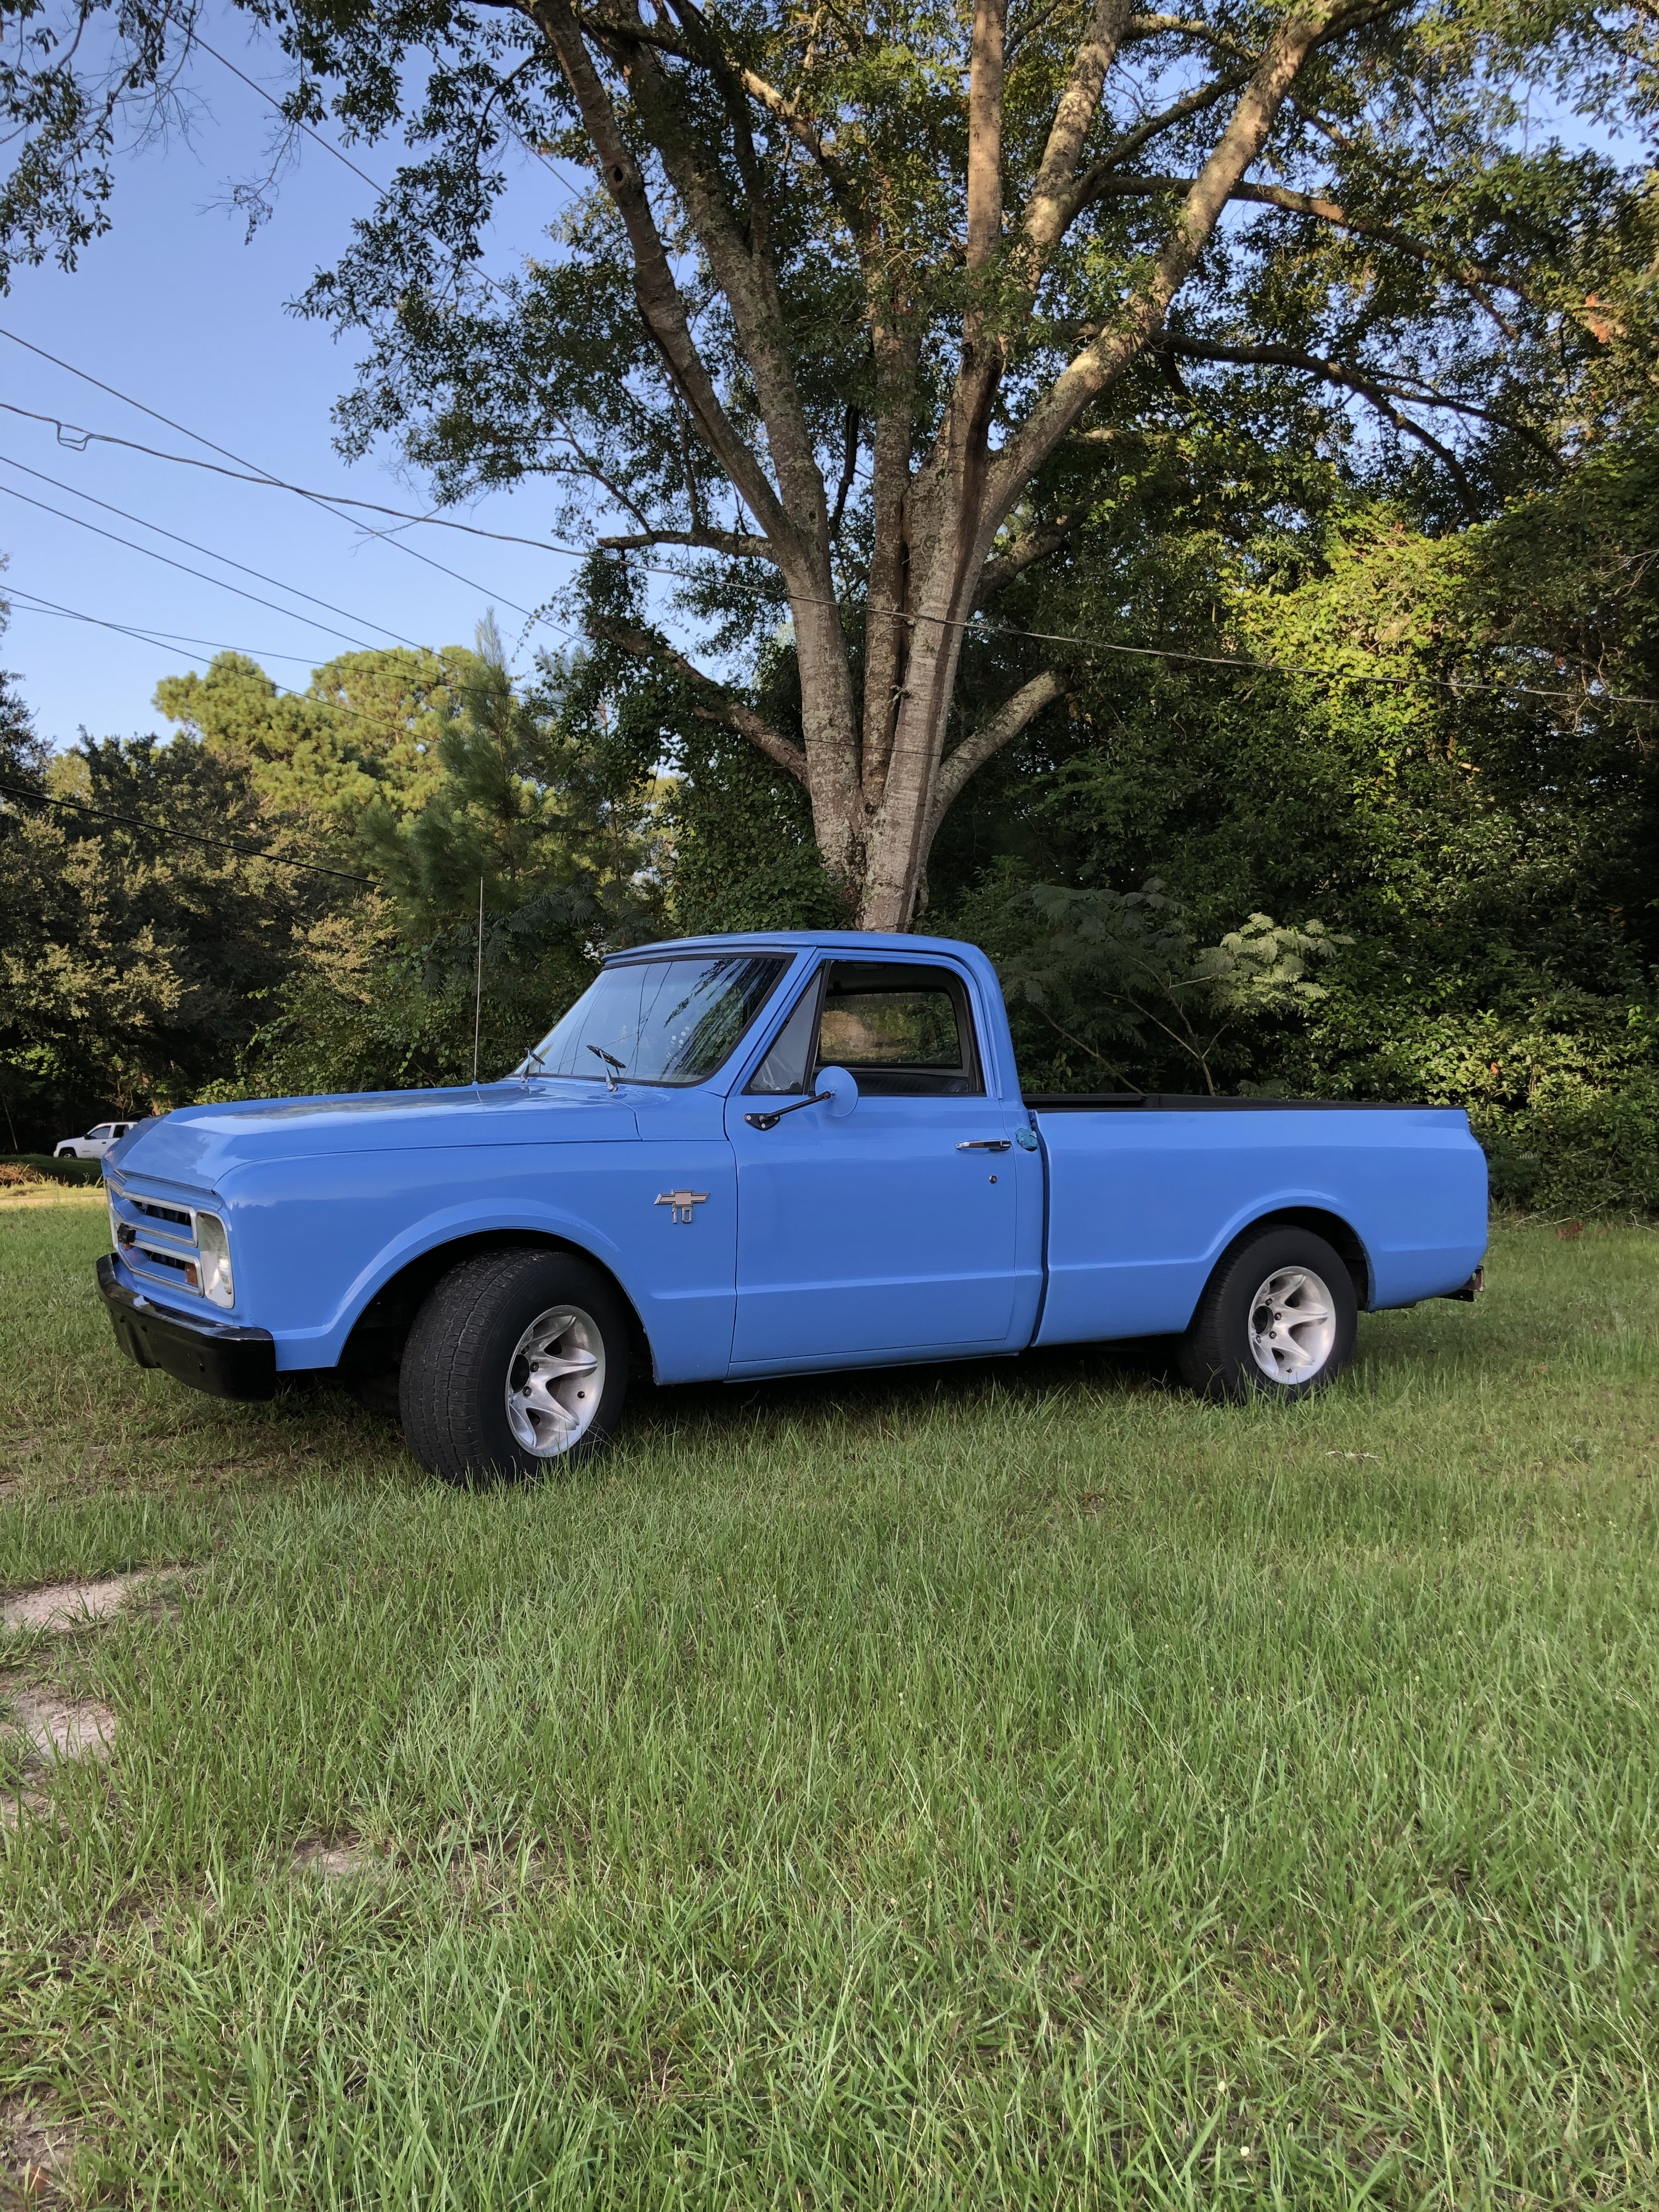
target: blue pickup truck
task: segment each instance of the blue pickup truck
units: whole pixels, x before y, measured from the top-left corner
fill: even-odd
[[[1299,1397],[1333,1382],[1353,1355],[1357,1311],[1474,1294],[1487,1237],[1486,1164],[1461,1109],[1146,1094],[1022,1097],[1002,996],[991,963],[972,945],[915,936],[815,933],[692,939],[620,952],[510,1077],[467,1088],[288,1099],[189,1109],[137,1126],[105,1158],[114,1248],[97,1272],[119,1345],[137,1362],[228,1399],[269,1397],[283,1376],[327,1371],[368,1403],[397,1411],[416,1457],[445,1478],[534,1471],[598,1449],[617,1428],[632,1370],[665,1384],[1019,1352],[1032,1346],[1176,1335],[1186,1379],[1216,1397]]]

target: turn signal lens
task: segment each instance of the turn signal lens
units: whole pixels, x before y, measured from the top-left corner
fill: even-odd
[[[234,1290],[227,1231],[223,1222],[215,1214],[198,1212],[194,1218],[200,1265],[200,1288],[209,1300],[225,1309],[234,1304]]]

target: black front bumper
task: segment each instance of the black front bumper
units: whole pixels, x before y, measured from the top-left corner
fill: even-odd
[[[157,1306],[119,1281],[113,1256],[106,1255],[97,1261],[98,1285],[122,1350],[141,1367],[159,1369],[209,1395],[244,1401],[268,1399],[275,1395],[276,1376],[274,1339],[269,1331],[186,1315]]]

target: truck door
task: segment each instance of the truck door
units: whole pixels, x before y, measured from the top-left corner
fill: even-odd
[[[1012,1325],[1017,1181],[1009,1166],[1010,1126],[1002,1102],[987,1096],[969,994],[964,978],[942,963],[891,960],[826,962],[795,1004],[749,1085],[727,1100],[727,1127],[737,1158],[738,1228],[733,1371],[800,1367],[853,1358],[1001,1350]],[[746,1119],[809,1097],[818,1069],[844,1066],[859,1083],[858,1103],[844,1119],[810,1104],[763,1130]]]

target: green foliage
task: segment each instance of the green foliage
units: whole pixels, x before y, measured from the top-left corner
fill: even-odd
[[[458,647],[436,654],[398,647],[343,655],[316,670],[304,694],[283,692],[253,660],[231,651],[216,655],[206,673],[163,678],[154,696],[156,708],[246,778],[269,811],[303,820],[318,833],[348,841],[362,811],[379,803],[398,815],[417,811],[440,781],[436,744],[457,688],[476,672],[476,655]]]
[[[845,908],[813,842],[811,811],[802,787],[710,711],[709,687],[663,654],[643,654],[617,642],[619,636],[650,634],[665,648],[667,641],[650,629],[635,579],[612,562],[589,562],[581,578],[582,612],[594,644],[569,671],[562,703],[567,728],[615,775],[635,779],[665,770],[659,799],[669,912],[679,933],[845,926]],[[792,654],[775,646],[763,662],[748,698],[769,723],[799,734],[799,702]]]
[[[202,1092],[210,1098],[363,1091],[467,1083],[472,1076],[477,946],[476,927],[458,926],[410,948],[399,942],[383,904],[374,903],[316,927],[242,1055],[240,1071]],[[485,1081],[505,1074],[591,980],[595,963],[582,950],[585,933],[601,930],[605,916],[575,894],[533,899],[505,916],[488,917],[483,939],[478,1068]]]
[[[1119,1088],[1184,1091],[1196,1073],[1213,1095],[1218,1073],[1261,1048],[1263,1030],[1304,1013],[1327,994],[1313,974],[1348,942],[1312,919],[1300,928],[1279,926],[1260,912],[1209,946],[1198,945],[1188,911],[1153,878],[1139,891],[1121,896],[1107,889],[1038,885],[1010,902],[1017,919],[1023,907],[1035,918],[1038,936],[1026,949],[1005,955],[998,966],[1011,1012],[1029,1008],[1043,1027],[1023,1021],[1022,1074],[1030,1089],[1098,1087],[1102,1072]],[[1047,1076],[1040,1079],[1035,1064],[1047,1046]]]
[[[55,1157],[50,1153],[0,1153],[0,1165],[25,1168],[47,1181],[76,1186],[95,1186],[102,1182],[101,1161]]]
[[[452,702],[431,717],[437,774],[422,805],[397,813],[385,797],[377,797],[362,814],[360,841],[398,908],[407,939],[418,941],[477,917],[481,884],[486,914],[506,916],[535,906],[540,932],[556,910],[568,911],[585,937],[598,929],[615,940],[645,933],[652,916],[653,896],[638,881],[648,859],[649,809],[628,791],[605,787],[604,776],[567,732],[555,699],[526,700],[514,692],[493,621],[480,627],[478,652],[456,686]]]
[[[112,1114],[131,1117],[184,1102],[231,1062],[253,1031],[261,1000],[289,969],[294,934],[320,910],[320,880],[222,848],[227,836],[282,851],[285,836],[262,819],[247,778],[191,738],[163,745],[154,738],[92,740],[48,763],[44,781],[52,794],[132,817],[122,824],[64,810],[8,804],[0,836],[0,1091],[20,1138],[46,1143]]]

